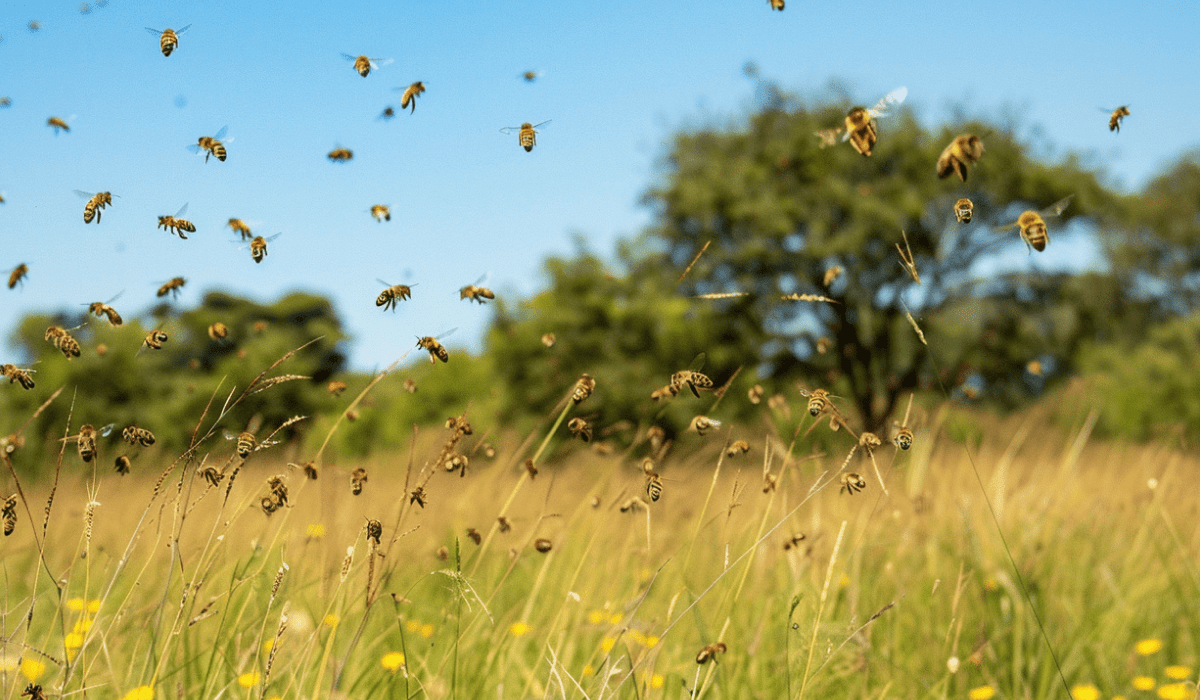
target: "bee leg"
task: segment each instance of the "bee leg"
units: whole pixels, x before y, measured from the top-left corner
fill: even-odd
[[[689,382],[688,381],[687,385],[693,394],[696,398],[700,398],[700,395],[696,387],[693,383]]]
[[[960,181],[965,182],[967,178],[967,170],[966,166],[963,162],[956,159],[953,163],[956,175],[959,177]]]

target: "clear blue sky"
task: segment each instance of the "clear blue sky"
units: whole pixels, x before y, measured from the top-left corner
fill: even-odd
[[[834,79],[848,87],[856,102],[870,103],[900,84],[909,87],[908,105],[929,125],[953,121],[956,105],[973,115],[1020,114],[1028,142],[1082,153],[1118,187],[1136,189],[1186,149],[1197,147],[1200,9],[1193,2],[1020,2],[842,3],[790,0],[784,13],[772,12],[765,0],[732,0],[476,3],[420,1],[339,3],[145,2],[114,0],[84,16],[75,2],[8,2],[0,10],[0,94],[13,100],[0,117],[0,269],[30,264],[29,280],[21,292],[0,288],[0,330],[7,336],[20,316],[124,295],[115,306],[128,318],[149,309],[157,286],[175,275],[189,279],[182,301],[193,305],[204,290],[219,288],[265,301],[295,288],[330,295],[353,337],[352,365],[361,369],[385,365],[411,348],[415,337],[460,327],[447,345],[477,348],[491,309],[458,300],[458,289],[490,271],[490,287],[503,297],[533,294],[544,283],[539,271],[545,255],[571,252],[573,232],[583,232],[593,250],[608,255],[616,238],[636,234],[650,221],[639,194],[655,181],[668,136],[681,127],[737,125],[752,108],[752,85],[740,72],[747,59],[791,92],[818,97]],[[236,215],[262,234],[282,233],[259,266],[223,224]],[[206,163],[184,147],[229,125],[228,161]],[[85,225],[76,189],[120,194],[99,225]],[[394,315],[376,309],[377,279],[419,285]],[[198,230],[186,242],[155,228],[158,215],[173,214],[185,201]],[[388,123],[375,118],[416,79],[427,85],[414,114],[400,113]],[[499,128],[547,120],[532,154]],[[168,59],[145,27],[160,29],[192,24]],[[343,52],[395,60],[364,79],[339,55]],[[1120,135],[1111,134],[1099,107],[1132,106]],[[354,150],[353,162],[333,165],[324,156],[338,144]],[[393,221],[379,225],[366,212],[375,202],[392,206]],[[71,117],[71,133],[57,136],[44,124],[49,116]],[[527,68],[546,72],[532,85],[518,77]]]

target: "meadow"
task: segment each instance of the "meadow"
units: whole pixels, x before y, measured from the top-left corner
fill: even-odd
[[[977,415],[949,403],[917,404],[910,421],[915,443],[905,452],[890,443],[846,457],[854,438],[825,434],[796,391],[762,408],[762,422],[680,434],[668,450],[652,447],[643,426],[629,448],[605,454],[570,436],[567,418],[585,411],[567,386],[558,409],[531,435],[479,435],[468,427],[469,411],[442,426],[414,427],[409,449],[349,463],[314,461],[316,480],[306,477],[300,446],[264,441],[243,460],[219,433],[222,414],[243,390],[218,395],[196,425],[193,451],[122,477],[111,471],[112,447],[85,465],[68,439],[56,466],[18,489],[15,532],[3,541],[0,672],[5,698],[39,690],[47,697],[124,698],[657,698],[929,697],[934,698],[1183,698],[1196,696],[1198,515],[1191,485],[1200,464],[1193,452],[1092,440],[1093,412],[1064,428],[1043,404],[1006,419]],[[664,490],[659,501],[649,499],[641,459],[653,452]],[[838,492],[844,470],[860,472],[867,486],[859,493]],[[451,453],[470,457],[466,471],[446,469]],[[727,457],[729,444],[741,438],[750,452]],[[368,476],[354,496],[351,474],[359,468]],[[215,485],[201,473],[214,464],[223,476]],[[353,411],[374,385],[344,402]],[[748,400],[736,383],[725,400]],[[272,388],[264,373],[252,386]],[[377,379],[402,382],[401,371]]]

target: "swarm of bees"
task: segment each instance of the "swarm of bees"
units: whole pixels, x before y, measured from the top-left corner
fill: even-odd
[[[219,161],[224,162],[227,157],[227,152],[226,147],[222,141],[225,137],[228,130],[228,126],[223,126],[213,137],[205,136],[199,137],[197,144],[190,145],[186,148],[199,156],[200,152],[205,154],[205,162],[207,163],[210,156],[216,157]],[[226,142],[234,140],[229,138]]]
[[[1014,227],[1019,228],[1021,237],[1026,243],[1028,248],[1040,252],[1048,245],[1049,237],[1045,219],[1059,216],[1069,205],[1074,195],[1069,195],[1041,211],[1026,210],[1018,217],[1017,221],[997,228],[996,232],[1005,231]]]
[[[941,180],[953,173],[963,182],[967,179],[968,165],[972,165],[978,162],[984,153],[984,147],[980,138],[972,134],[965,134],[957,137],[942,151],[937,162],[937,175]]]
[[[166,231],[173,233],[183,239],[188,239],[184,232],[193,233],[196,231],[196,227],[190,221],[180,218],[186,213],[189,205],[185,203],[178,211],[175,215],[167,215],[159,216],[156,228],[162,228]]]
[[[849,140],[853,148],[864,157],[870,156],[877,141],[876,119],[886,116],[889,107],[902,103],[907,95],[907,87],[899,87],[886,95],[870,109],[856,106],[850,110],[845,118],[845,126],[816,132],[821,141],[821,148],[835,145],[840,134],[842,142]]]
[[[536,143],[536,129],[549,123],[553,120],[548,120],[533,126],[530,122],[523,123],[520,127],[503,127],[500,132],[508,134],[514,131],[518,132],[518,138],[520,146],[524,148],[527,152],[531,152]]]
[[[421,81],[417,81],[405,88],[401,100],[401,110],[411,107],[410,114],[415,113],[416,98],[427,90]],[[401,88],[395,88],[398,90]]]
[[[100,222],[103,208],[108,205],[112,205],[112,199],[113,195],[109,192],[91,193],[79,190],[75,190],[76,195],[89,200],[85,206],[83,217],[85,224],[90,223],[95,220],[97,224]]]
[[[192,25],[189,24],[178,30],[173,30],[169,28],[161,31],[147,27],[146,30],[153,35],[160,36],[160,47],[164,57],[169,57],[178,45],[178,36],[188,30]]]

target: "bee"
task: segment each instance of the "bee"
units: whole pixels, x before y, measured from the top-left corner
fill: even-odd
[[[886,116],[886,112],[889,107],[903,102],[907,95],[907,87],[900,87],[889,93],[869,110],[862,107],[854,107],[848,112],[844,127],[815,132],[822,141],[821,148],[834,145],[840,134],[842,142],[849,140],[853,148],[865,157],[869,157],[877,140],[877,133],[874,119]]]
[[[253,238],[250,227],[244,222],[237,218],[230,218],[227,224],[234,232],[239,234],[240,240],[245,241]]]
[[[85,224],[90,223],[95,219],[96,223],[99,223],[101,219],[102,209],[109,205],[113,204],[112,199],[113,195],[109,192],[91,193],[80,190],[75,190],[75,193],[80,197],[88,200],[84,208],[83,219]]]
[[[35,383],[30,375],[35,370],[21,369],[11,364],[5,364],[0,367],[0,377],[8,376],[10,383],[17,383],[26,390],[31,390],[35,388]]]
[[[527,70],[522,73],[521,76],[525,81],[531,83],[536,81],[540,77],[544,77],[546,72],[531,70]]]
[[[440,360],[444,363],[448,363],[449,357],[448,351],[438,340],[453,333],[458,328],[454,328],[441,334],[435,338],[430,336],[418,337],[417,346],[429,351],[431,364],[436,364],[435,360]]]
[[[338,147],[328,153],[327,158],[332,162],[349,162],[353,157],[353,152],[349,149]]]
[[[937,174],[940,179],[944,179],[952,173],[956,174],[963,183],[967,178],[968,166],[977,163],[981,158],[984,152],[984,146],[980,138],[972,134],[965,134],[957,137],[942,151],[937,162]]]
[[[404,89],[401,101],[401,109],[409,108],[411,103],[411,113],[415,113],[415,108],[416,98],[426,90],[423,82],[417,81]],[[400,90],[400,88],[395,88],[395,90]]]
[[[191,25],[189,24],[178,30],[168,29],[161,31],[147,27],[147,31],[154,35],[160,35],[160,46],[164,57],[169,57],[178,45],[178,36],[186,31]]]
[[[351,488],[352,494],[356,496],[362,493],[364,484],[368,479],[368,475],[365,469],[361,468],[356,468],[351,475]]]
[[[131,424],[122,431],[122,439],[131,445],[139,445],[145,447],[152,446],[156,441],[155,437],[150,431]]]
[[[327,387],[328,392],[335,397],[339,397],[346,390],[347,386],[345,382],[337,381],[330,381]]]
[[[800,542],[804,541],[806,539],[806,535],[802,534],[794,535],[784,542],[783,547],[784,551],[794,548],[798,548]]]
[[[106,302],[95,302],[88,305],[88,313],[94,315],[99,318],[106,317],[109,322],[112,326],[122,326],[123,320],[119,314],[110,304],[121,296],[121,292],[111,299]]]
[[[534,546],[537,551],[541,553],[547,553],[551,551],[552,547],[552,542],[546,538],[539,538],[534,541]]]
[[[556,337],[554,333],[546,333],[541,337],[541,341],[544,346],[548,348],[552,348],[556,342]]]
[[[28,275],[28,266],[23,263],[15,267],[11,272],[9,276],[7,285],[8,289],[14,289],[18,283],[24,284],[25,277]]]
[[[410,505],[415,504],[423,508],[426,506],[426,495],[423,486],[419,486],[410,493]]]
[[[187,236],[183,232],[195,232],[196,228],[191,222],[181,218],[186,212],[189,205],[185,203],[174,216],[170,216],[166,215],[158,217],[158,224],[155,228],[162,228],[166,231],[171,232],[186,240]]]
[[[207,331],[209,338],[215,341],[224,339],[228,336],[229,330],[227,326],[220,322],[215,322],[208,327]]]
[[[912,431],[907,427],[908,421],[911,411],[914,395],[910,394],[910,397],[903,421],[897,425],[899,425],[897,432],[892,441],[897,447],[903,450],[907,450],[911,448],[914,438]]]
[[[717,662],[716,654],[721,653],[725,653],[727,649],[726,645],[722,642],[716,642],[705,646],[700,650],[696,656],[696,662],[702,665],[709,661]]]
[[[408,300],[411,296],[411,287],[407,285],[390,285],[382,280],[377,279],[378,282],[386,287],[377,297],[375,302],[377,307],[383,307],[383,310],[391,309],[394,311],[399,301]]]
[[[535,125],[527,122],[518,127],[504,127],[500,131],[507,134],[517,130],[518,133],[519,143],[527,152],[531,152],[536,143],[537,128],[549,123],[553,120],[549,120]]]
[[[61,132],[69,133],[70,127],[67,120],[57,117],[51,117],[47,119],[47,125],[53,129],[56,136]]]
[[[168,334],[159,329],[154,329],[147,334],[143,341],[143,348],[147,348],[155,350],[161,350],[164,343],[169,340]]]
[[[391,106],[387,106],[382,112],[377,119],[388,120],[392,119],[395,115],[395,109]]]
[[[744,440],[739,440],[730,444],[726,451],[726,456],[733,458],[739,454],[744,454],[749,452],[751,448],[748,442]]]
[[[663,483],[661,477],[653,472],[649,472],[646,476],[646,491],[651,502],[656,502],[661,498],[663,491]]]
[[[1028,248],[1040,252],[1044,250],[1049,241],[1049,236],[1044,218],[1059,216],[1069,205],[1074,195],[1069,196],[1055,203],[1046,209],[1039,212],[1028,210],[1024,211],[1015,222],[995,229],[997,231],[1003,231],[1015,227],[1019,227],[1021,237],[1026,243]]]
[[[165,297],[168,293],[172,294],[173,298],[177,298],[179,294],[179,290],[186,284],[185,278],[179,277],[175,277],[164,284],[157,290],[156,297]]]
[[[525,460],[524,466],[531,480],[533,480],[539,472],[533,459],[531,458]]]
[[[131,459],[126,455],[122,455],[116,458],[114,468],[119,475],[126,475],[130,473],[131,469]]]
[[[1111,132],[1119,132],[1123,118],[1130,115],[1130,111],[1127,106],[1123,105],[1112,111],[1109,122],[1109,128]],[[1101,110],[1105,112],[1109,110]]]
[[[67,330],[57,326],[49,326],[45,333],[45,340],[50,341],[57,349],[61,351],[68,360],[81,355],[81,349],[78,341],[71,336]]]
[[[261,263],[264,257],[268,254],[267,243],[279,237],[282,232],[269,237],[257,236],[252,239],[249,245],[252,259],[257,263]]]
[[[27,26],[28,29],[31,33],[35,33],[40,30],[44,26],[39,21],[35,20],[31,20]],[[38,686],[39,692],[40,690],[40,686]]]
[[[0,108],[6,108],[11,106],[12,102],[11,98],[6,96],[2,96],[4,97],[0,97]]]
[[[378,70],[380,68],[393,62],[393,59],[373,59],[363,55],[355,56],[345,53],[341,53],[342,57],[353,62],[354,70],[362,77],[367,77],[372,69]]]
[[[382,527],[380,521],[369,518],[365,527],[366,531],[366,536],[368,539],[373,541],[375,546],[381,545]]]
[[[263,496],[260,501],[260,506],[264,513],[269,516],[278,510],[282,504],[276,499],[270,496]]]
[[[203,136],[199,137],[197,144],[187,145],[187,149],[196,154],[205,153],[205,162],[207,163],[210,156],[218,158],[219,161],[224,162],[227,157],[227,151],[224,144],[233,141],[232,137],[226,140],[225,137],[229,126],[224,126],[213,137]],[[225,139],[223,144],[222,139]]]
[[[595,388],[596,384],[595,380],[591,375],[584,373],[577,381],[571,397],[574,404],[578,404],[585,400],[591,395]]]
[[[17,519],[16,507],[17,501],[17,495],[13,494],[4,500],[2,509],[0,509],[0,518],[3,522],[4,536],[10,536],[15,530]],[[34,686],[31,684],[22,695],[29,695],[33,698],[45,698],[41,694],[41,690],[40,686]]]
[[[777,10],[781,12],[785,9],[785,0],[768,0],[772,10]]]
[[[370,214],[377,222],[390,221],[391,217],[390,210],[388,206],[380,204],[375,204],[370,209]]]
[[[220,484],[224,477],[224,473],[219,470],[214,466],[209,466],[198,470],[201,476],[209,483],[211,487],[215,488]]]
[[[468,528],[466,532],[469,539],[471,539],[476,545],[480,545],[482,541],[481,534],[474,528]]]
[[[89,424],[84,424],[75,438],[79,454],[81,458],[85,463],[89,463],[96,457],[97,451],[96,440],[100,437],[107,437],[111,432],[114,426],[113,423],[103,427],[98,430]]]
[[[460,296],[460,300],[465,299],[477,302],[482,305],[489,299],[494,299],[495,295],[490,289],[480,286],[490,276],[486,274],[482,276],[473,284],[465,286],[459,290]]]
[[[670,382],[673,394],[678,394],[686,386],[696,398],[700,398],[699,389],[712,389],[713,383],[711,379],[698,371],[705,363],[705,353],[700,353],[693,360],[688,369],[677,372],[672,375]]]
[[[702,415],[698,415],[693,418],[689,427],[695,430],[699,435],[704,436],[710,429],[721,426],[721,422]]]
[[[511,524],[505,516],[499,516],[497,519],[499,533],[508,533],[511,529]]]
[[[840,491],[852,495],[857,492],[861,491],[865,488],[866,482],[861,475],[853,472],[848,472],[843,474],[840,480],[841,486]]]
[[[579,417],[575,417],[570,420],[567,425],[568,429],[574,436],[579,438],[584,442],[590,442],[592,435],[592,427],[589,422]]]
[[[832,406],[829,400],[830,396],[827,390],[821,389],[815,389],[810,392],[802,388],[800,393],[808,399],[808,411],[812,417],[816,417],[829,410]]]
[[[967,198],[959,198],[954,205],[954,212],[957,222],[963,224],[967,224],[971,222],[973,216],[974,206],[973,202]]]

